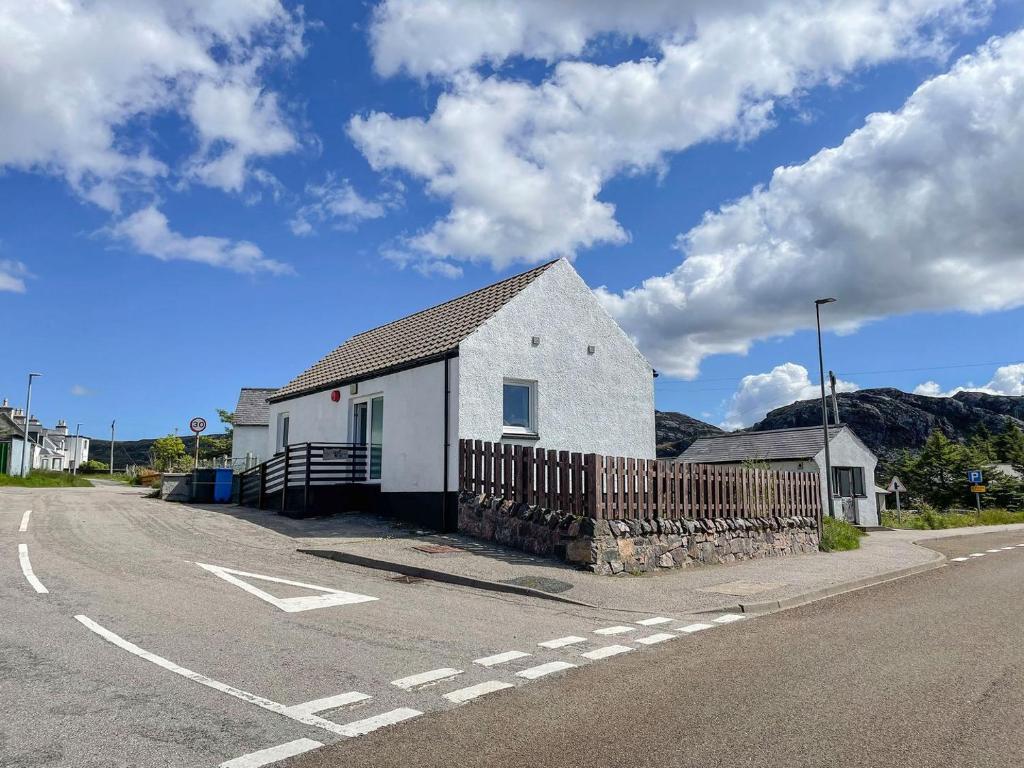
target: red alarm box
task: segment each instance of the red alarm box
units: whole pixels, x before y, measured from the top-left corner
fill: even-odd
[[[341,398],[341,394],[340,390],[332,390],[330,394],[330,399],[331,397],[332,402],[339,402]]]

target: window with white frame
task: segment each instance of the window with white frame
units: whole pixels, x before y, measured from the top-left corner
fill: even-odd
[[[283,451],[285,447],[289,444],[289,435],[290,417],[288,412],[283,412],[278,414],[277,425],[277,434],[276,447],[277,451]]]
[[[503,433],[507,435],[518,435],[533,436],[537,434],[536,403],[536,382],[516,379],[505,379],[503,387]]]

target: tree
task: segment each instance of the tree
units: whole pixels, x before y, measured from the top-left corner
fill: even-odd
[[[192,461],[188,455],[183,441],[176,435],[170,434],[165,437],[159,438],[154,441],[150,450],[151,463],[154,469],[161,472],[175,471],[190,468]]]
[[[994,440],[997,460],[1011,464],[1020,471],[1024,471],[1024,432],[1016,424],[1011,422],[1003,432]]]
[[[940,509],[947,509],[953,506],[969,506],[972,502],[967,479],[967,472],[971,469],[987,469],[991,464],[984,453],[971,446],[964,446],[949,440],[940,430],[936,429],[929,436],[919,454],[915,458],[906,453],[899,468],[900,475],[913,495]]]
[[[219,419],[225,426],[225,434],[230,435],[232,434],[234,423],[234,413],[226,410],[218,408],[217,411]]]

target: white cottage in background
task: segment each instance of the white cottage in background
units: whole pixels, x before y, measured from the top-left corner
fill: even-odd
[[[729,433],[698,438],[678,459],[684,462],[739,465],[749,462],[765,463],[773,470],[814,472],[819,473],[823,512],[827,515],[828,505],[824,455],[824,439],[823,426]],[[829,426],[829,446],[832,471],[833,502],[835,516],[865,526],[877,526],[879,520],[874,481],[877,458],[848,426]]]
[[[309,442],[348,442],[369,444],[368,482],[379,486],[379,510],[440,528],[453,526],[458,478],[457,446],[460,438],[643,458],[655,458],[653,369],[566,260],[558,260],[377,328],[357,334],[270,397],[267,457],[282,451],[285,445]]]
[[[278,388],[264,388],[242,387],[233,415],[232,430],[232,460],[234,465],[248,468],[268,458],[269,434],[269,405],[268,398],[276,392]]]

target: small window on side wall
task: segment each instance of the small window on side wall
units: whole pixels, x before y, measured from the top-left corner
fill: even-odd
[[[505,379],[503,389],[503,434],[514,435],[533,436],[537,434],[536,413],[536,382],[511,379]]]

